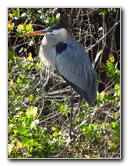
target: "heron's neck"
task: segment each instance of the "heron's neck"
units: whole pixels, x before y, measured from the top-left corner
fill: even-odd
[[[52,46],[50,42],[47,42],[49,41],[45,39],[45,35],[44,37],[41,44],[40,49],[39,55],[38,55],[40,60],[47,66],[52,67],[54,68],[55,66],[55,50],[53,46]]]
[[[47,38],[46,40],[46,36],[44,36],[42,40],[42,44],[45,46],[49,44]]]

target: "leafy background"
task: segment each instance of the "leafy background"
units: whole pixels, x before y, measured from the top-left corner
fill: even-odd
[[[9,8],[8,11],[8,157],[11,158],[121,158],[120,151],[120,9],[116,8],[31,8]],[[98,88],[97,96],[97,102],[93,105],[89,105],[83,101],[81,107],[79,107],[79,95],[74,92],[74,106],[73,129],[73,136],[72,141],[69,141],[68,132],[69,134],[70,112],[70,88],[61,77],[54,72],[48,70],[45,66],[40,64],[38,57],[39,49],[42,37],[40,36],[27,36],[25,33],[45,28],[55,24],[59,24],[67,29],[70,35],[80,42],[85,49],[96,72]]]

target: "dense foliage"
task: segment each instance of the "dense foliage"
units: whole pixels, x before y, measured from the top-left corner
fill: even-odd
[[[8,90],[8,157],[11,158],[120,158],[120,75],[120,9],[113,8],[99,9],[84,9],[76,8],[72,9],[46,8],[9,8],[8,11]],[[45,66],[41,65],[37,57],[41,40],[42,37],[35,37],[27,36],[26,33],[35,30],[44,28],[54,24],[59,24],[68,29],[70,35],[79,41],[85,48],[96,71],[98,82],[97,102],[93,105],[88,105],[84,100],[81,105],[83,106],[79,107],[79,96],[74,91],[74,106],[73,129],[73,137],[70,142],[68,134],[69,133],[70,113],[71,106],[70,101],[70,88],[59,75],[53,72],[49,72]]]

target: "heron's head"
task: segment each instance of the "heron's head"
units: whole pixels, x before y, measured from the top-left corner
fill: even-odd
[[[68,33],[66,29],[59,26],[60,25],[55,25],[50,27],[49,27],[43,30],[35,31],[27,33],[29,35],[43,35],[47,37],[49,39],[55,39],[53,40],[57,39],[61,41],[65,40],[68,36]]]

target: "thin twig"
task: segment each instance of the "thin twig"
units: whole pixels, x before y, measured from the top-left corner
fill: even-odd
[[[108,35],[115,27],[116,26],[117,26],[120,21],[119,19],[119,21],[115,23],[113,27],[101,38],[94,44],[88,49],[85,51],[88,51],[94,47],[95,46]]]

